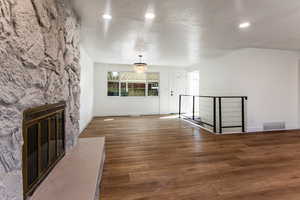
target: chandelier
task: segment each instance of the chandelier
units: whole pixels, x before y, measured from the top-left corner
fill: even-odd
[[[142,61],[142,57],[144,56],[140,55],[139,54],[140,61],[136,63],[134,63],[134,70],[138,73],[144,73],[146,72],[148,67],[147,68],[147,63],[143,63]]]

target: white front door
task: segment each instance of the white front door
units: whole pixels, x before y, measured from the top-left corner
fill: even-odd
[[[179,95],[182,94],[186,94],[187,88],[187,74],[186,72],[182,70],[183,71],[173,71],[169,73],[169,113],[179,113]]]

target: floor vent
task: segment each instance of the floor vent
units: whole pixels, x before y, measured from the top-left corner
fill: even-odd
[[[263,130],[267,131],[274,130],[284,130],[286,128],[285,123],[286,122],[272,122],[268,123],[264,123],[263,126]]]

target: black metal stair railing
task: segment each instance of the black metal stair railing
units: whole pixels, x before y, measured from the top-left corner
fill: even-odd
[[[215,133],[222,133],[226,130],[231,130],[242,129],[239,131],[245,132],[246,130],[245,116],[246,104],[248,97],[246,96],[205,96],[183,95],[179,95],[179,117],[193,122],[194,123],[202,126],[210,130]]]

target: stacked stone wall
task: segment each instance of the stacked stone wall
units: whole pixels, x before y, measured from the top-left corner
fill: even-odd
[[[62,101],[66,101],[67,105],[66,112],[66,145],[67,149],[72,148],[76,143],[79,133],[80,68],[79,61],[80,56],[79,43],[79,33],[80,29],[78,20],[69,2],[62,0],[0,0],[0,200],[19,200],[23,199],[22,168],[22,147],[23,143],[22,130],[22,120],[23,111],[30,108],[46,104],[56,103]]]

